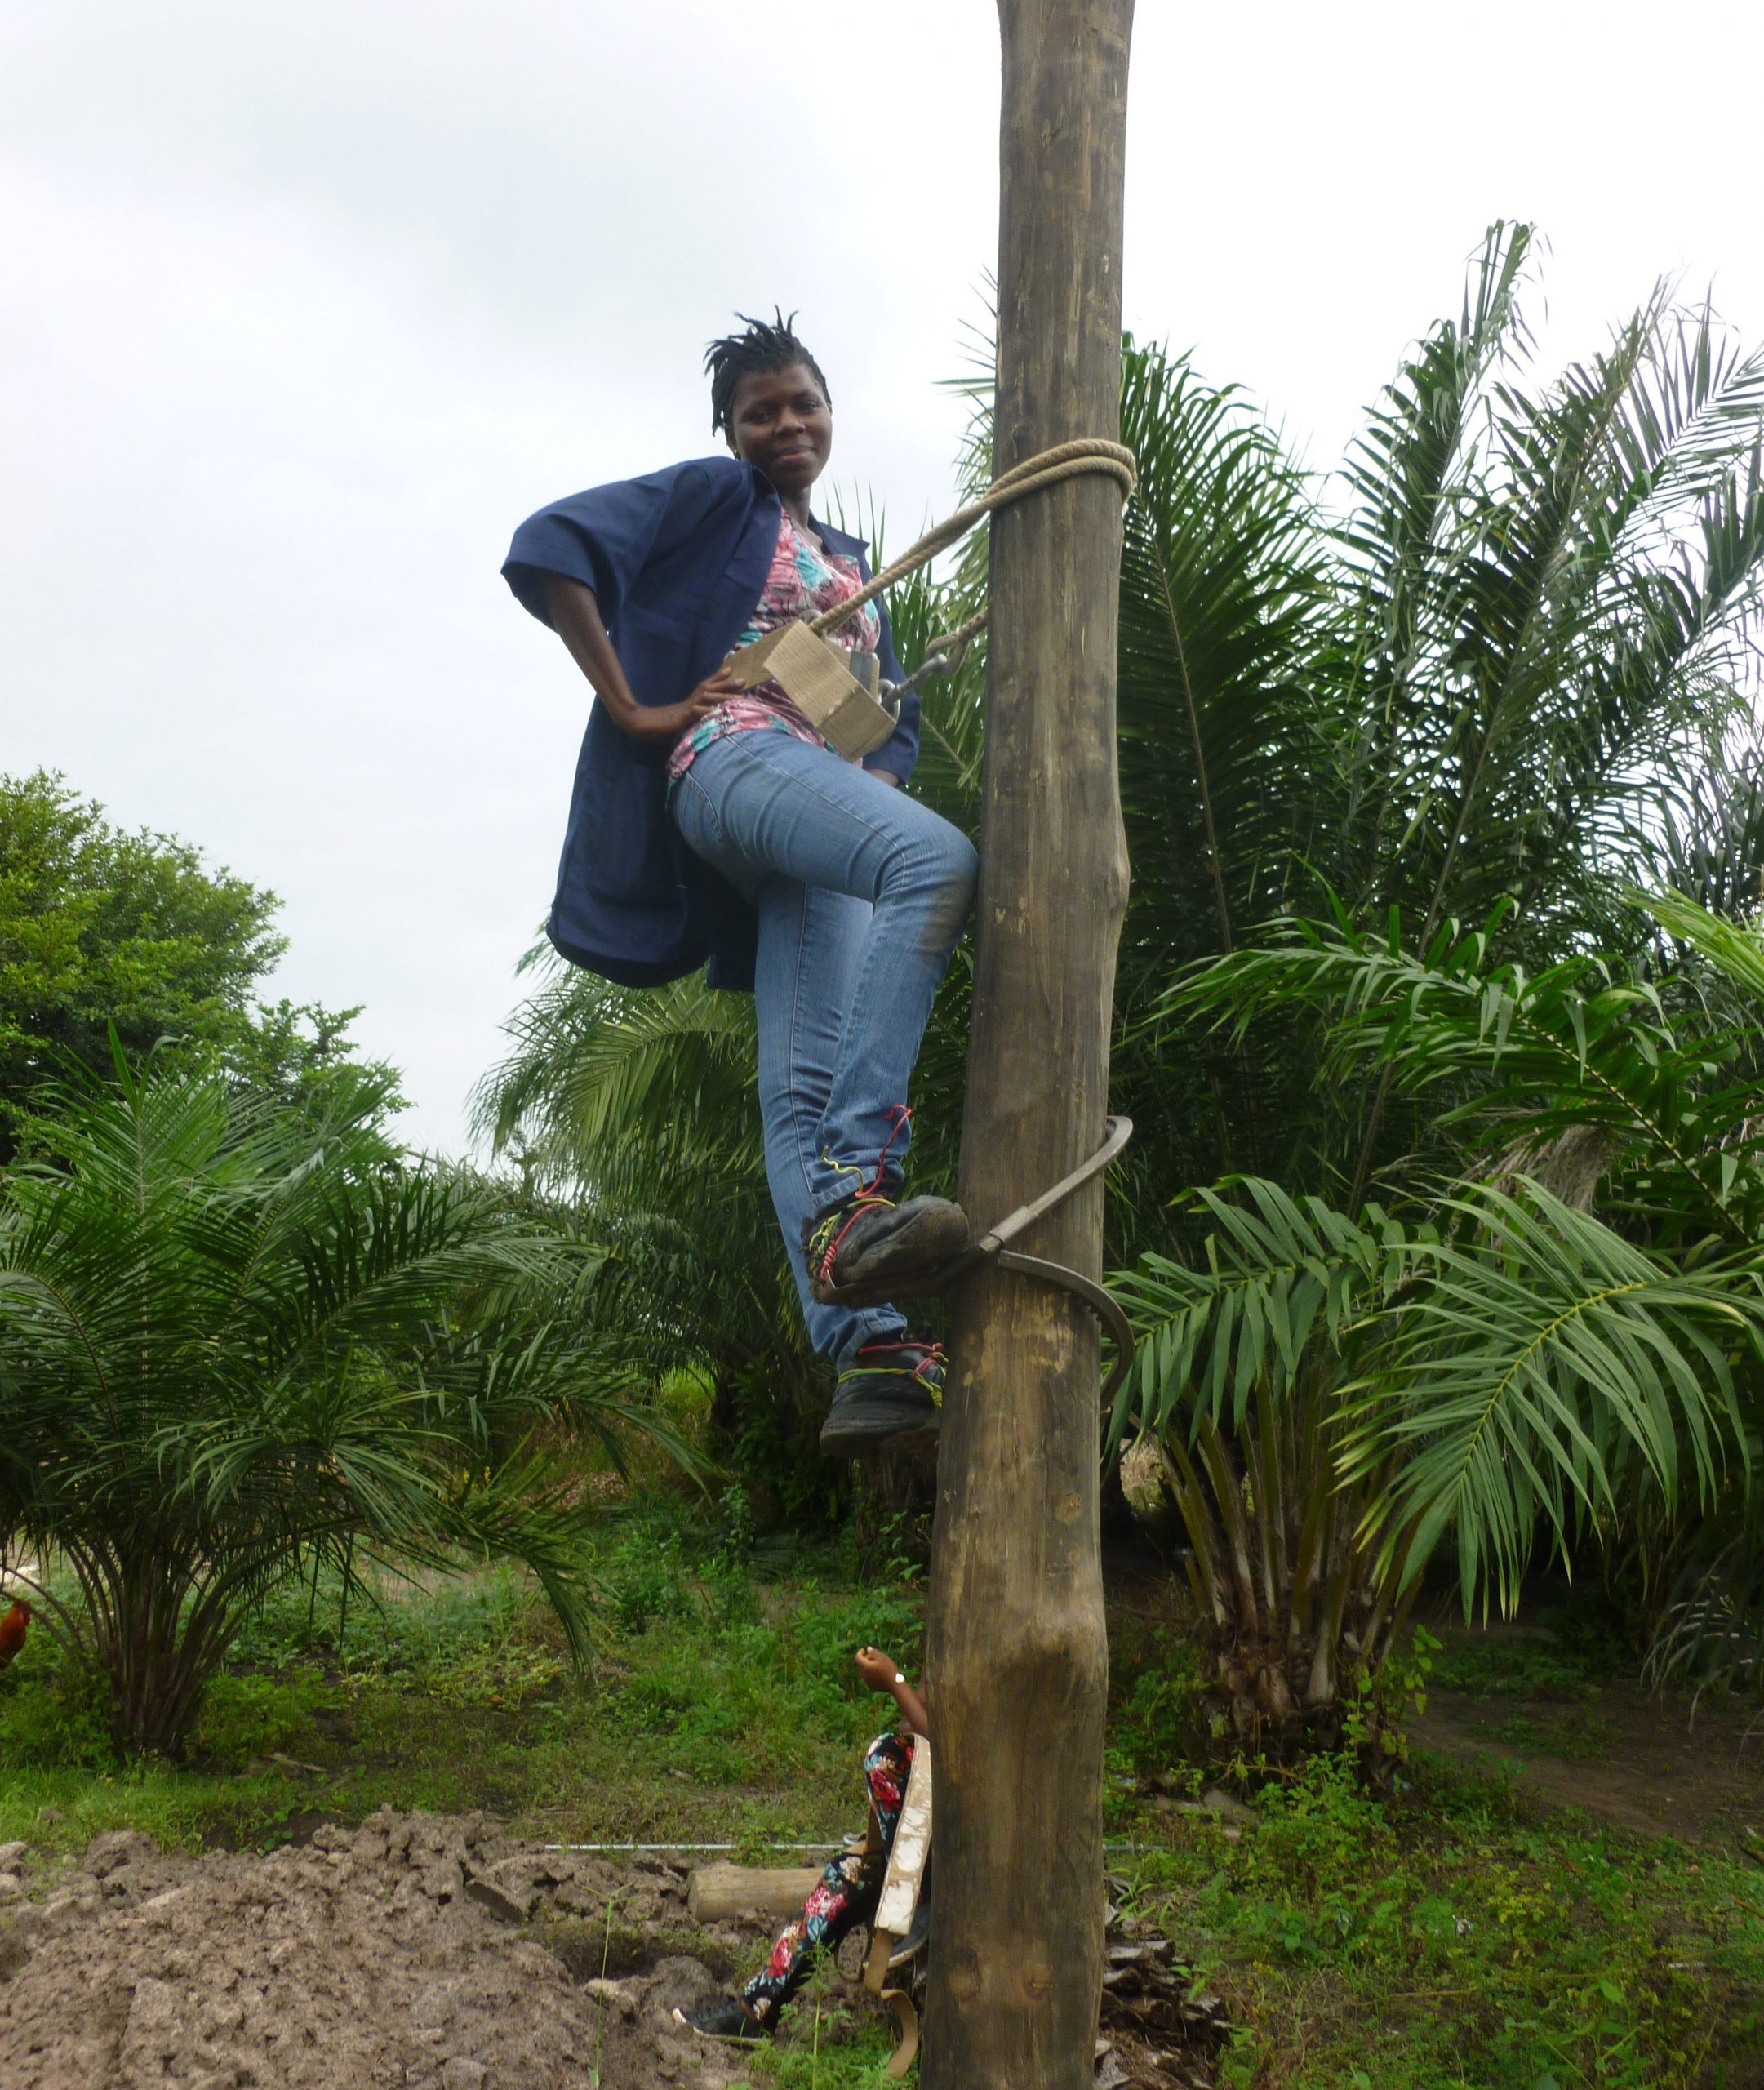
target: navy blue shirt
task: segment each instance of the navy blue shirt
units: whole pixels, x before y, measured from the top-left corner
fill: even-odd
[[[731,456],[709,456],[569,496],[536,513],[518,528],[502,571],[518,600],[546,624],[545,576],[558,575],[590,588],[636,700],[651,706],[679,702],[722,662],[744,633],[761,598],[781,525],[780,497],[761,473]],[[709,963],[713,986],[752,986],[755,926],[752,907],[686,846],[666,811],[666,744],[642,742],[624,734],[599,703],[593,705],[576,768],[548,936],[565,958],[624,985],[659,985]],[[864,762],[906,782],[918,756],[918,702],[909,695],[895,734]],[[864,542],[817,521],[814,527],[828,545],[869,572]],[[884,678],[902,680],[884,608],[878,658]]]

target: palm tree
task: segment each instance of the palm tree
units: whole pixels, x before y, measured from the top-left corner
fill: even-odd
[[[1750,709],[1764,540],[1764,353],[1740,354],[1706,309],[1684,311],[1657,291],[1600,354],[1536,383],[1522,306],[1532,241],[1526,227],[1495,226],[1473,268],[1461,314],[1432,329],[1388,387],[1337,483],[1312,489],[1236,404],[1200,409],[1187,367],[1130,350],[1124,428],[1143,460],[1124,563],[1121,698],[1124,786],[1136,889],[1122,959],[1126,1075],[1141,1051],[1153,1071],[1135,1117],[1169,1145],[1169,1186],[1251,1167],[1357,1198],[1423,1136],[1413,1119],[1389,1120],[1389,1086],[1319,1097],[1311,1081],[1313,1034],[1268,1019],[1222,1062],[1203,1038],[1133,1027],[1172,972],[1233,951],[1295,913],[1382,925],[1393,907],[1423,947],[1446,918],[1484,922],[1509,898],[1500,937],[1533,961],[1644,932],[1618,900],[1627,887],[1671,885],[1713,904],[1758,888],[1760,763]]]
[[[1149,1255],[1123,1280],[1140,1327],[1137,1412],[1157,1437],[1194,1548],[1191,1572],[1234,1722],[1246,1735],[1334,1719],[1340,1683],[1377,1663],[1435,1548],[1453,1536],[1464,1599],[1512,1603],[1540,1536],[1566,1555],[1581,1536],[1655,1544],[1655,1581],[1679,1581],[1655,1664],[1726,1670],[1754,1661],[1764,1629],[1748,1535],[1756,1515],[1748,1471],[1764,1418],[1764,1069],[1757,1044],[1764,1007],[1764,946],[1757,936],[1673,895],[1632,911],[1678,940],[1686,961],[1678,1011],[1634,972],[1588,954],[1532,972],[1449,924],[1417,955],[1375,933],[1299,923],[1278,940],[1196,975],[1178,992],[1191,1014],[1252,1027],[1263,1007],[1320,1011],[1329,1045],[1324,1079],[1355,1083],[1373,1070],[1406,1096],[1430,1098],[1438,1135],[1429,1181],[1413,1182],[1402,1212],[1370,1204],[1352,1212],[1252,1177],[1195,1196],[1207,1238],[1193,1262]]]
[[[390,1164],[373,1115],[346,1106],[327,1119],[284,1100],[242,1092],[224,1073],[152,1066],[137,1078],[118,1056],[117,1084],[69,1092],[40,1128],[41,1155],[0,1182],[0,1570],[32,1590],[41,1622],[107,1680],[117,1745],[176,1754],[243,1616],[265,1593],[291,1576],[329,1563],[354,1590],[367,1560],[447,1566],[492,1554],[521,1562],[540,1579],[578,1654],[587,1647],[586,1506],[547,1442],[585,1426],[611,1441],[651,1417],[585,1375],[572,1300],[597,1278],[597,1259],[509,1216],[504,1194],[461,1171]]]
[[[1141,1219],[1135,1293],[1149,1341],[1139,1415],[1161,1432],[1233,1718],[1259,1732],[1306,1707],[1328,1724],[1340,1683],[1380,1659],[1406,1589],[1449,1524],[1469,1589],[1490,1563],[1509,1596],[1531,1529],[1519,1510],[1533,1451],[1495,1430],[1469,1465],[1486,1496],[1452,1495],[1414,1439],[1450,1358],[1491,1369],[1479,1304],[1439,1319],[1451,1291],[1429,1258],[1443,1253],[1473,1292],[1526,1242],[1540,1292],[1562,1310],[1626,1242],[1536,1185],[1472,1185],[1442,1203],[1437,1176],[1463,1160],[1437,1123],[1444,1090],[1407,1083],[1396,1061],[1349,1051],[1371,989],[1342,954],[1438,949],[1452,918],[1483,922],[1482,961],[1540,967],[1598,949],[1625,980],[1673,963],[1653,918],[1624,903],[1628,887],[1673,885],[1717,905],[1758,892],[1761,766],[1751,710],[1764,535],[1764,355],[1738,353],[1705,310],[1682,311],[1658,291],[1597,355],[1541,386],[1531,377],[1522,303],[1531,242],[1526,228],[1494,227],[1473,268],[1461,312],[1420,342],[1380,400],[1344,474],[1345,514],[1326,535],[1277,540],[1290,579],[1264,682],[1198,673],[1180,614],[1158,643],[1159,593],[1142,558],[1123,570],[1123,742],[1140,715],[1193,749],[1191,771],[1159,793],[1200,815],[1193,882],[1206,874],[1215,909],[1158,907],[1165,976],[1129,1014],[1128,1053],[1153,1069],[1142,1092],[1164,1185],[1220,1181]],[[1425,1354],[1412,1406],[1365,1405],[1364,1385],[1397,1385]],[[1122,770],[1130,807],[1152,767],[1142,749]],[[1455,1104],[1487,1078],[1469,1050]],[[1173,504],[1151,474],[1140,500],[1156,515]]]

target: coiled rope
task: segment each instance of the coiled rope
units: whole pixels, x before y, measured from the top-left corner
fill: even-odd
[[[998,509],[1067,479],[1100,473],[1115,478],[1126,500],[1136,487],[1136,462],[1133,451],[1118,442],[1099,438],[1078,438],[1050,447],[1001,474],[979,497],[934,527],[869,580],[855,594],[808,622],[810,631],[821,636],[838,629],[858,610],[896,581],[918,570]],[[988,613],[984,610],[956,631],[933,640],[924,662],[901,689],[909,687],[941,660],[946,668],[954,666],[969,641],[985,625]]]

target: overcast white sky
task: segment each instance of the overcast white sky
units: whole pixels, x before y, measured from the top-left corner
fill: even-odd
[[[496,573],[513,524],[549,497],[709,448],[700,351],[735,310],[796,307],[836,395],[835,484],[874,491],[896,544],[945,505],[962,410],[936,384],[963,367],[996,242],[997,25],[992,0],[748,1],[438,0],[5,0],[0,44],[0,770],[57,767],[122,823],[175,831],[281,897],[291,948],[272,991],[364,1008],[358,1038],[407,1071],[413,1141],[458,1150],[469,1085],[495,1054],[516,963],[545,912],[587,692],[557,643],[516,608]],[[1468,13],[1372,2],[1195,7],[1140,0],[1131,99],[1126,318],[1264,401],[1317,465],[1334,461],[1406,342],[1460,296],[1464,260],[1495,216],[1529,216],[1546,233],[1549,352],[1584,352],[1664,273],[1704,289],[1750,341],[1764,334],[1764,251],[1748,100],[1722,87],[1759,78],[1764,14],[1753,0],[1713,0],[1688,16],[1581,0],[1489,0]]]

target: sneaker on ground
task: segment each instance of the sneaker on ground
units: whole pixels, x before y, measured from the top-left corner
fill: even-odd
[[[820,1447],[824,1456],[860,1457],[907,1439],[935,1433],[939,1427],[945,1369],[942,1345],[907,1338],[865,1345],[837,1381],[832,1407],[820,1434]]]
[[[900,1203],[879,1194],[860,1190],[814,1216],[804,1225],[803,1237],[811,1293],[820,1304],[876,1305],[924,1287],[923,1279],[938,1277],[963,1254],[971,1243],[968,1221],[960,1205],[939,1197],[917,1197]]]
[[[732,1999],[690,2016],[676,2008],[673,2014],[675,2022],[685,2026],[706,2039],[733,2042],[763,2040],[767,2035],[766,2029],[735,1999]]]

